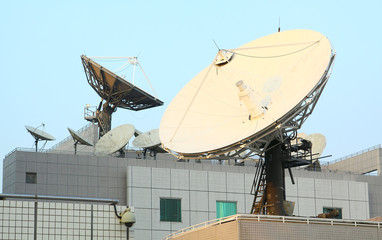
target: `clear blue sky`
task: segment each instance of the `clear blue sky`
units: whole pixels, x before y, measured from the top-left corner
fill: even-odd
[[[217,51],[212,39],[218,43],[220,48],[234,48],[260,37],[276,32],[281,17],[281,30],[300,29],[316,30],[327,36],[337,52],[333,73],[314,111],[300,131],[308,133],[323,133],[327,139],[327,146],[324,155],[333,155],[332,160],[372,146],[382,143],[381,111],[382,97],[382,32],[381,1],[295,1],[222,1],[124,1],[6,1],[1,4],[2,12],[0,19],[1,32],[0,45],[1,95],[2,99],[0,159],[17,147],[32,148],[34,140],[25,130],[24,125],[38,126],[42,123],[46,124],[45,130],[56,137],[56,141],[46,145],[50,147],[69,135],[67,127],[78,129],[87,124],[83,117],[84,104],[98,105],[100,99],[87,82],[80,59],[81,54],[92,56],[135,56],[139,54],[139,59],[159,98],[165,102],[164,106],[140,112],[131,112],[120,108],[113,116],[113,127],[130,122],[143,132],[158,127],[166,107],[181,88],[208,64],[212,61]],[[143,89],[149,90],[142,81]],[[2,186],[2,173],[0,182]]]

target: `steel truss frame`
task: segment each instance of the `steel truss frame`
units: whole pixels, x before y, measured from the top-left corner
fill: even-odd
[[[163,102],[147,93],[130,83],[124,80],[117,75],[104,68],[85,56],[81,56],[81,58],[84,69],[89,85],[96,91],[98,95],[110,105],[131,110],[137,111],[149,108],[158,106],[163,105]],[[128,57],[129,63],[134,65],[134,71],[135,69],[135,65],[138,65],[142,71],[146,79],[148,80],[147,77],[138,61],[135,57]],[[127,90],[122,91],[118,91],[115,89],[115,85],[119,80],[128,86]],[[111,86],[108,86],[105,80],[105,73],[116,76]],[[92,65],[99,65],[100,67],[100,76],[98,78]]]

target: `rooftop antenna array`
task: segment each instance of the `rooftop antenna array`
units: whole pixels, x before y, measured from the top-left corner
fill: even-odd
[[[74,142],[74,146],[75,154],[76,156],[77,150],[77,146],[79,142],[82,145],[88,146],[92,146],[94,145],[90,143],[90,142],[83,138],[77,133],[72,129],[68,127],[69,128],[67,128],[69,132],[73,138]]]
[[[311,143],[296,147],[290,143],[296,139],[298,130],[313,111],[330,75],[335,53],[328,39],[320,33],[309,30],[291,30],[271,34],[234,49],[220,49],[212,63],[195,77],[180,91],[167,108],[160,123],[159,135],[164,149],[181,159],[233,159],[260,156],[253,186],[254,201],[251,212],[256,214],[287,215],[284,208],[285,198],[285,185],[284,170],[299,166],[311,164]]]
[[[44,147],[47,141],[52,141],[56,139],[51,135],[43,131],[38,129],[38,128],[42,126],[43,126],[44,128],[45,124],[41,124],[41,125],[37,127],[33,127],[26,125],[25,127],[30,134],[35,138],[35,144],[34,142],[35,147],[35,151],[38,152],[38,142],[41,141],[45,141],[45,142],[42,148]]]
[[[107,132],[111,130],[111,115],[119,108],[137,111],[163,105],[163,102],[155,96],[153,96],[134,85],[135,79],[135,71],[137,66],[140,68],[144,76],[150,85],[151,85],[137,58],[138,57],[87,57],[83,54],[81,58],[85,73],[89,84],[102,99],[94,112],[87,105],[85,108],[85,119],[89,121],[98,123],[99,131],[99,137],[104,136]],[[122,77],[102,66],[92,59],[125,59],[127,62],[119,68],[124,68],[128,65],[133,65],[134,70],[131,83],[127,81]]]

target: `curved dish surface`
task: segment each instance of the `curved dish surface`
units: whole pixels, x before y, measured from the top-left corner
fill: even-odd
[[[253,41],[238,48],[224,51],[234,54],[226,59],[226,63],[214,62],[202,71],[194,78],[180,91],[169,105],[161,121],[159,135],[164,147],[181,154],[207,153],[222,149],[247,139],[254,139],[260,135],[265,136],[275,128],[279,123],[291,118],[298,113],[297,108],[302,101],[306,101],[308,95],[316,90],[326,76],[332,62],[333,52],[329,41],[323,34],[309,30],[290,30],[269,35]],[[243,82],[252,93],[258,105],[263,112],[251,120],[251,112],[246,104],[240,99],[238,85],[239,80]]]
[[[69,128],[67,128],[74,140],[78,141],[80,144],[88,146],[93,146],[93,144],[92,144],[88,141],[77,134],[76,131],[75,131],[72,129],[68,127]]]
[[[316,134],[311,134],[305,137],[305,139],[311,141],[312,143],[312,153],[315,154],[314,158],[319,158],[322,154],[326,146],[326,137],[323,135],[319,133],[314,133]]]
[[[135,147],[142,148],[148,148],[156,146],[161,144],[161,142],[159,136],[159,129],[154,129],[147,132],[143,133],[139,135],[133,140],[133,144]]]
[[[33,127],[26,125],[25,127],[29,133],[37,139],[39,139],[48,141],[57,140],[53,136],[49,134],[34,127]]]
[[[119,150],[125,146],[129,141],[133,135],[135,131],[135,127],[133,125],[129,124],[125,124],[117,127],[108,132],[96,143],[95,148],[95,155],[100,156],[111,154]]]

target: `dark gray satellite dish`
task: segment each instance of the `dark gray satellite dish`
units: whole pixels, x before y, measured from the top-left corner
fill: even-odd
[[[69,128],[67,128],[72,137],[73,137],[74,143],[75,155],[77,152],[77,144],[80,143],[81,145],[92,146],[94,145],[92,144],[91,143],[80,136],[72,129],[68,127]]]

